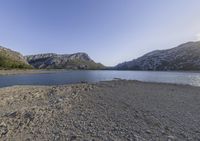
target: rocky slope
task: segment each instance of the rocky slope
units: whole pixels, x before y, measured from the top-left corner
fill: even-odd
[[[4,47],[1,47],[0,45],[0,69],[4,69],[19,68],[31,68],[31,67],[23,56],[19,53],[15,51],[13,51]]]
[[[198,42],[190,42],[180,45],[177,47],[165,50],[158,50],[148,53],[143,56],[128,62],[126,62],[119,64],[115,67],[115,69],[126,70],[200,70],[200,41]]]
[[[65,54],[59,55],[61,54],[48,53],[46,54],[42,54],[26,56],[27,61],[34,67],[36,68],[49,69],[101,69],[105,67],[103,65],[99,63],[95,63],[86,53]]]

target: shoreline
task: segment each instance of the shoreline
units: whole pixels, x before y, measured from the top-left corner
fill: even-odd
[[[10,70],[0,70],[0,76],[11,75],[16,75],[20,74],[18,75],[23,74],[34,74],[49,73],[53,73],[61,71],[64,71],[64,69],[48,69],[50,70],[44,69],[12,69]]]
[[[200,110],[200,104],[199,106],[200,97],[199,93],[200,87],[196,87],[187,85],[168,84],[144,82],[127,80],[114,80],[112,81],[103,81],[96,83],[92,83],[72,84],[52,86],[31,86],[29,85],[0,88],[0,140],[27,140],[25,139],[34,140],[98,140],[137,140],[141,141],[152,140],[200,140]]]
[[[39,70],[29,69],[31,70],[27,69],[29,70],[25,69],[12,69],[10,70],[0,70],[0,76],[9,75],[25,74],[30,74],[43,73],[47,73],[47,70]]]
[[[0,69],[0,76],[3,75],[10,75],[25,74],[32,74],[47,73],[53,73],[61,71],[66,71],[66,69]],[[186,73],[200,73],[200,71],[196,71],[190,70],[192,71],[177,70],[169,71],[171,70],[167,71],[159,71],[149,70],[151,71],[145,70],[113,70],[105,69],[102,69],[98,70],[91,70],[94,71],[134,71],[132,72],[136,71],[149,72],[172,72],[183,73],[181,72]],[[91,71],[89,70],[67,70],[70,71]]]

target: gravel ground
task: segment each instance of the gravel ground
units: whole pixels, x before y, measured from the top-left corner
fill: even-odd
[[[18,86],[3,88],[0,89],[0,140],[23,141],[55,141],[69,141],[81,140],[90,141],[146,141],[183,141],[187,140],[196,141],[200,141],[200,88],[196,87],[179,85],[150,83],[135,81],[117,80],[115,81],[101,82],[94,84],[82,84],[55,86]]]

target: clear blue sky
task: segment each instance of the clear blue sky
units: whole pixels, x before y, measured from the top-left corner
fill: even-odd
[[[106,65],[115,65],[120,62],[136,58],[152,50],[170,48],[184,42],[200,39],[200,0],[0,0],[0,45],[7,47],[20,52],[25,55],[50,52],[61,53],[66,53],[85,52],[89,54],[91,58]]]

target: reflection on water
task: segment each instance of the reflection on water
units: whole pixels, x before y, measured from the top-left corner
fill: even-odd
[[[91,82],[95,82],[107,80],[111,80],[115,78],[118,78],[132,80],[137,80],[151,82],[163,82],[172,83],[183,84],[187,84],[195,86],[200,86],[200,73],[190,72],[161,72],[155,71],[157,72],[149,71],[63,71],[59,71],[55,73],[39,74],[32,74],[16,75],[0,76],[0,87],[10,86],[15,85],[57,85],[62,84],[77,83],[83,81]]]

